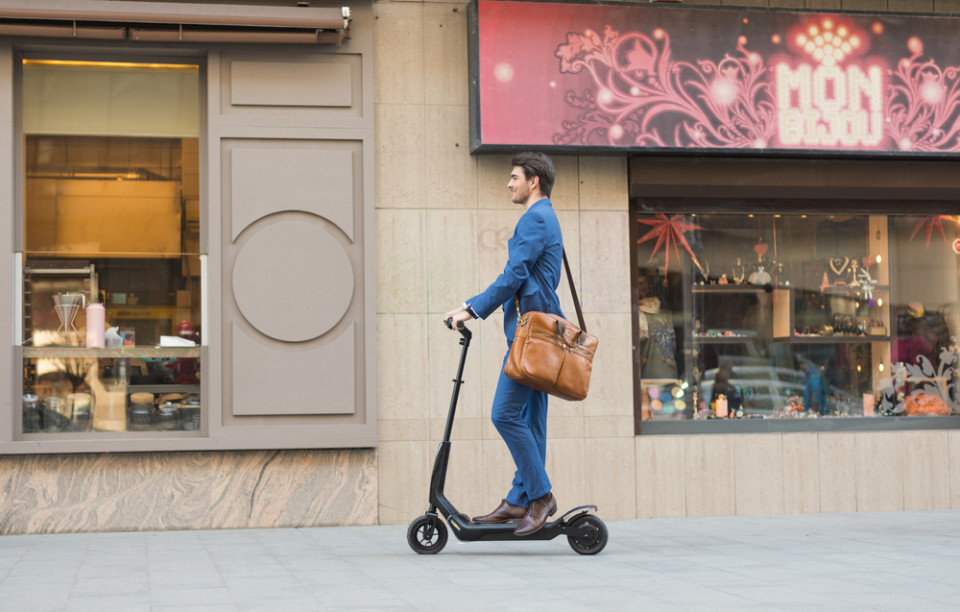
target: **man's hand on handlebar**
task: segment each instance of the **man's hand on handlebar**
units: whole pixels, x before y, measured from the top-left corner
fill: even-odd
[[[473,318],[471,313],[461,306],[458,308],[448,312],[444,315],[444,323],[451,329],[463,329],[463,323]]]

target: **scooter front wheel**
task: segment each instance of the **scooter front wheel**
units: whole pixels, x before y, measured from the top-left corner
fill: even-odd
[[[419,517],[410,524],[407,534],[407,541],[411,548],[419,554],[434,554],[443,549],[447,541],[447,529],[442,519],[437,515],[431,515],[427,514]]]
[[[582,555],[591,555],[596,554],[603,550],[607,543],[608,537],[607,528],[601,519],[592,515],[583,515],[573,521],[569,529],[568,541],[573,550]]]

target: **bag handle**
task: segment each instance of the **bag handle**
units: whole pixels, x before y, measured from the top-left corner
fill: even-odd
[[[587,332],[581,307],[573,280],[571,271],[564,249],[563,254],[563,261],[570,287],[572,296],[576,311],[580,328],[582,332]]]
[[[580,331],[587,332],[583,315],[577,292],[573,280],[571,271],[566,254],[564,249],[562,253],[562,257],[566,274],[569,284],[573,300],[577,315]],[[522,316],[519,306],[519,295],[515,293],[515,305],[519,322]]]

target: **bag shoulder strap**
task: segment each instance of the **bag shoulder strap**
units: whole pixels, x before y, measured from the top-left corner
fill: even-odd
[[[587,331],[580,303],[573,280],[571,271],[564,248],[563,255],[563,261],[567,278],[569,282],[570,288],[578,319],[579,326],[582,332],[586,332]]]
[[[572,276],[571,271],[564,248],[562,255],[566,276],[568,280],[573,300],[577,315],[580,331],[587,332],[584,320],[581,307]],[[520,320],[522,316],[519,305],[519,295],[515,293],[515,306],[517,313],[517,319]]]

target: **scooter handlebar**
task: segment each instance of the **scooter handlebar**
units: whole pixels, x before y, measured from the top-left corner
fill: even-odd
[[[444,322],[447,327],[452,330],[456,329],[459,333],[466,338],[470,338],[472,334],[462,321],[457,321],[456,328],[453,327],[453,318],[447,318]]]

